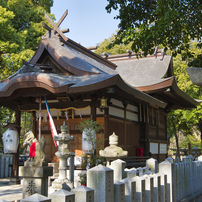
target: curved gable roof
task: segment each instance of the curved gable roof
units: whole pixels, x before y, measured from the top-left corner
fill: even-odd
[[[30,60],[30,63],[35,64],[40,63],[41,59],[42,56],[43,58],[43,53],[46,49],[46,51],[53,59],[55,61],[63,68],[63,70],[68,72],[74,75],[88,75],[104,73],[111,74],[117,74],[114,71],[116,67],[116,65],[110,62],[95,54],[87,49],[76,43],[69,39],[66,41],[64,41],[58,37],[43,37],[39,46],[39,47],[34,55]]]

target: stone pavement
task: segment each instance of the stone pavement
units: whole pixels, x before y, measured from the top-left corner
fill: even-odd
[[[22,198],[22,194],[23,186],[20,184],[14,184],[10,182],[10,178],[0,178],[0,202],[3,200],[6,200],[10,202],[20,202],[20,201]],[[50,194],[54,192],[54,191],[49,185],[48,189],[48,193]]]
[[[10,179],[8,178],[2,178],[4,179],[0,179],[0,201],[3,200],[12,201],[16,202],[21,200],[22,198],[22,185],[19,184],[15,185],[17,184],[12,184],[10,183]]]

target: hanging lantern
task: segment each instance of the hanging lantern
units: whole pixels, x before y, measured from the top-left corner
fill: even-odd
[[[103,97],[102,99],[101,97],[101,104],[100,108],[103,109],[104,108],[108,108],[107,101],[107,99]]]
[[[18,130],[15,128],[8,128],[3,135],[3,141],[4,149],[4,153],[17,153],[17,151],[19,143],[19,139]]]

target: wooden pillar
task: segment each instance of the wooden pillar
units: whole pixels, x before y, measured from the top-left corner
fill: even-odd
[[[149,155],[150,147],[149,132],[149,110],[148,106],[149,105],[145,106],[145,141],[146,139],[145,144],[145,155],[147,156]]]
[[[110,134],[109,133],[109,108],[105,108],[104,111],[105,112],[104,115],[105,113],[104,118],[104,139],[109,139],[109,135],[112,135]],[[109,146],[109,141],[104,141],[104,148],[108,146]]]
[[[96,106],[97,105],[93,104],[91,106],[91,120],[96,121]]]
[[[21,183],[20,182],[18,175],[19,175],[19,153],[20,143],[17,150],[17,153],[14,154],[13,163],[13,179],[11,179],[11,181],[16,183],[17,184]],[[21,112],[18,108],[15,112],[15,122],[19,127],[17,128],[19,137],[20,140],[21,123]]]
[[[36,137],[37,132],[37,128],[35,127],[37,127],[36,120],[36,111],[33,111],[32,114],[33,127],[32,130],[33,133]]]
[[[160,131],[159,124],[159,115],[158,117],[159,114],[157,110],[155,110],[156,118],[156,123],[155,128],[156,126],[156,134],[157,132],[156,136],[158,141],[158,158],[157,159],[159,163],[160,161],[160,143],[161,143],[159,135],[159,129]]]
[[[127,105],[124,105],[124,140],[125,142],[124,147],[126,148],[123,148],[127,151],[128,151],[127,146],[127,134],[126,130],[127,132],[126,127],[127,127],[126,124],[126,109]]]
[[[126,112],[127,104],[124,100],[122,103],[123,103],[124,109],[124,150],[128,151],[127,150],[127,131],[126,126],[127,128],[126,121]]]

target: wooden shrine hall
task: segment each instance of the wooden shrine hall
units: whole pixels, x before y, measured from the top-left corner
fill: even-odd
[[[70,150],[77,156],[82,155],[81,133],[78,129],[78,124],[86,119],[96,120],[103,130],[103,139],[107,139],[114,131],[119,138],[119,146],[128,151],[128,156],[144,155],[147,156],[151,153],[152,157],[162,161],[167,157],[167,130],[166,121],[167,113],[173,109],[179,109],[192,108],[196,106],[197,102],[180,90],[177,86],[173,71],[172,57],[165,55],[162,51],[157,51],[155,55],[151,55],[139,59],[131,52],[119,55],[100,56],[68,38],[64,35],[63,31],[58,28],[62,22],[67,13],[65,13],[56,25],[46,16],[47,19],[53,28],[48,27],[44,22],[43,27],[47,30],[46,34],[42,39],[37,50],[28,63],[24,61],[24,65],[14,74],[5,80],[0,82],[0,106],[6,107],[16,111],[16,123],[20,125],[20,115],[21,111],[31,112],[34,118],[33,123],[33,132],[38,138],[39,128],[39,100],[41,100],[42,119],[41,126],[41,135],[45,137],[46,141],[46,148],[45,153],[49,162],[58,160],[54,153],[58,150],[54,145],[52,138],[49,123],[45,121],[47,114],[44,95],[46,96],[52,116],[58,133],[60,133],[60,127],[64,121],[68,128],[70,135],[74,135],[74,141],[70,141]],[[108,140],[102,144],[102,149],[108,145]],[[142,154],[137,153],[138,148],[142,148]],[[102,102],[103,100],[107,102],[103,106]]]

